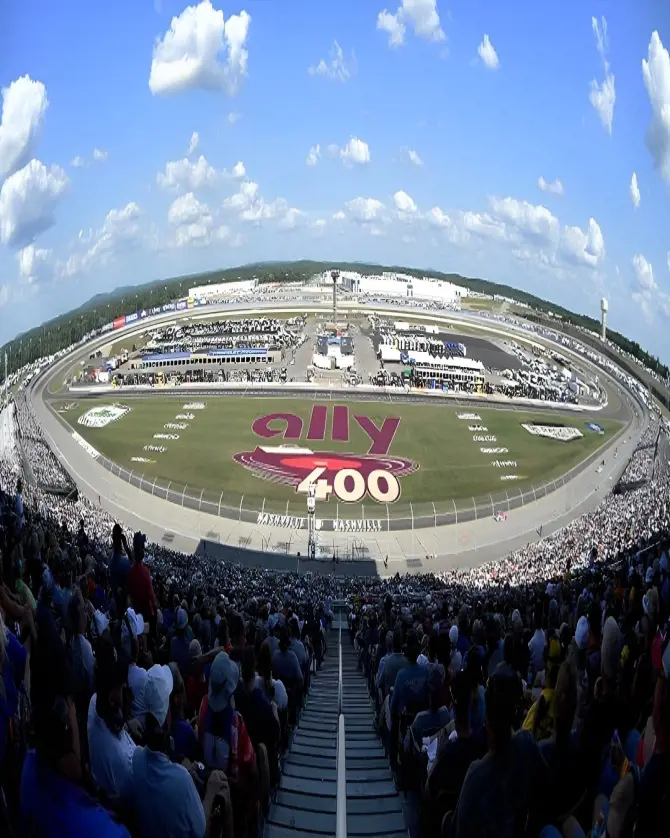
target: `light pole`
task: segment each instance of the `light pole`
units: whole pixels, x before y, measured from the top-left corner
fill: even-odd
[[[308,539],[308,555],[310,560],[314,560],[316,551],[315,524],[316,496],[316,488],[314,484],[311,484],[308,489],[307,504]]]

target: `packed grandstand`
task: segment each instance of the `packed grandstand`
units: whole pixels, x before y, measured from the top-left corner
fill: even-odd
[[[47,442],[24,391],[0,413],[0,497],[2,528],[0,763],[2,835],[259,835],[281,838],[335,834],[336,714],[351,718],[355,738],[347,743],[347,760],[367,766],[350,806],[350,834],[447,836],[665,835],[670,814],[670,574],[669,450],[659,414],[655,410],[619,482],[591,512],[526,547],[479,566],[429,574],[366,577],[338,575],[336,566],[324,564],[323,573],[305,575],[244,566],[207,555],[180,553],[134,535],[82,494],[73,493],[74,482]],[[346,688],[332,691],[332,661],[342,644]],[[578,343],[555,334],[554,339],[584,354]],[[611,363],[610,372],[645,393]],[[333,623],[347,628],[341,638]]]

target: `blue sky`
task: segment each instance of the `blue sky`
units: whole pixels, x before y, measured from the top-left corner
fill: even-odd
[[[0,341],[116,286],[266,259],[373,260],[463,273],[510,284],[598,317],[600,296],[610,297],[610,324],[670,362],[665,336],[670,315],[670,124],[663,110],[670,107],[670,11],[661,0],[570,0],[503,4],[495,0],[347,0],[239,0],[187,5],[171,0],[116,0],[114,4],[6,0],[0,12],[0,84],[4,90],[0,139]]]

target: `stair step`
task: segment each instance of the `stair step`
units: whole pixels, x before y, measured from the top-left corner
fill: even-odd
[[[295,829],[333,835],[335,831],[335,813],[298,810],[277,804],[272,810],[268,818],[268,822],[280,826]]]

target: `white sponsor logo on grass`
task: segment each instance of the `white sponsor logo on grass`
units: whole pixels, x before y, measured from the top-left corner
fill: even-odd
[[[75,441],[91,456],[95,459],[99,456],[99,452],[95,449],[75,431],[73,431],[72,436]]]
[[[491,463],[493,467],[500,468],[516,468],[518,465],[517,461],[509,460],[496,460]]]
[[[143,449],[145,452],[158,453],[165,453],[168,449],[164,446],[150,444],[144,446]]]
[[[86,427],[95,428],[101,428],[119,419],[131,409],[121,405],[105,405],[92,408],[78,418],[78,424]]]
[[[177,434],[161,433],[156,433],[153,437],[154,439],[169,440],[176,441],[181,437]]]
[[[497,442],[497,438],[495,435],[477,434],[473,434],[473,442],[493,442],[493,443]]]
[[[505,474],[507,475],[502,475],[500,478],[501,481],[513,481],[519,479],[519,475],[513,474]]]
[[[571,441],[583,436],[582,432],[573,427],[546,425],[539,425],[528,423],[522,423],[522,427],[532,435],[544,437],[560,441]]]
[[[477,421],[481,421],[481,416],[475,413],[457,413],[457,418],[461,420]]]
[[[188,423],[169,422],[164,425],[165,430],[184,430],[188,427]]]
[[[178,420],[192,420],[195,418],[194,414],[190,413],[181,413],[174,417]]]
[[[204,410],[206,407],[206,403],[200,402],[194,402],[183,405],[183,410]]]
[[[156,461],[150,458],[133,456],[130,461],[134,462],[148,464],[155,464]]]
[[[469,427],[469,431],[474,432],[487,432],[488,428],[482,425],[470,425]]]
[[[508,448],[504,447],[480,447],[480,452],[486,454],[505,454],[509,453]]]

